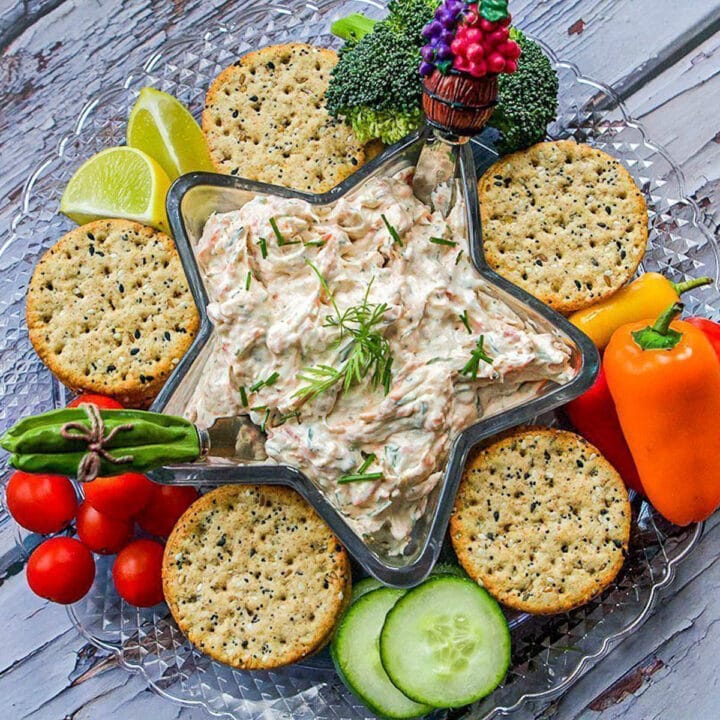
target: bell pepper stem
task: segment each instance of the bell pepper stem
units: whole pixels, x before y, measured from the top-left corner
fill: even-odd
[[[677,301],[667,308],[652,325],[633,332],[632,336],[637,345],[643,350],[671,350],[682,340],[682,334],[669,326],[684,310],[684,305]]]
[[[714,282],[713,278],[707,276],[692,279],[678,283],[673,282],[671,283],[678,296],[679,296],[688,291],[693,289],[711,284]]]
[[[660,335],[667,336],[670,328],[670,323],[678,317],[682,313],[684,306],[682,303],[676,302],[666,309],[658,318],[652,326],[652,330]]]

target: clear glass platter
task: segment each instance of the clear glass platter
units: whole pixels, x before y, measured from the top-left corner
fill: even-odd
[[[0,246],[0,378],[4,401],[0,409],[0,429],[6,429],[22,416],[65,404],[65,393],[33,353],[24,323],[24,303],[27,284],[40,254],[73,225],[57,211],[63,188],[78,164],[95,152],[123,141],[128,113],[141,87],[150,85],[174,94],[197,113],[201,109],[205,91],[218,72],[250,48],[298,39],[322,45],[337,45],[328,30],[331,20],[352,11],[381,16],[382,2],[326,0],[315,4],[289,0],[283,4],[246,3],[222,25],[197,29],[194,34],[169,43],[119,84],[92,98],[82,110],[74,129],[58,139],[57,150],[43,160],[28,178],[10,234]],[[162,606],[141,611],[122,602],[113,589],[108,558],[99,558],[96,581],[88,597],[68,610],[73,623],[92,643],[116,653],[122,666],[143,676],[153,690],[176,702],[204,706],[212,715],[249,720],[364,718],[374,717],[342,686],[325,654],[275,672],[241,672],[215,662],[192,648]],[[650,613],[660,590],[672,582],[677,564],[693,549],[702,532],[701,525],[682,529],[664,523],[647,504],[634,501],[635,521],[630,553],[621,576],[603,595],[577,611],[552,617],[510,616],[514,651],[512,668],[503,686],[474,707],[434,714],[433,718],[488,718],[509,712],[527,703],[545,703],[565,691],[621,638],[637,630]],[[647,196],[650,225],[650,245],[642,269],[661,271],[674,281],[704,274],[718,277],[719,247],[700,222],[700,209],[685,196],[682,175],[664,151],[649,141],[642,127],[629,116],[611,89],[581,76],[575,66],[555,59],[561,85],[558,121],[548,130],[551,138],[571,137],[606,150],[625,164]],[[716,316],[720,295],[716,285],[684,297],[690,312]],[[485,159],[493,154],[490,135],[479,138]],[[18,536],[26,548],[35,538]]]

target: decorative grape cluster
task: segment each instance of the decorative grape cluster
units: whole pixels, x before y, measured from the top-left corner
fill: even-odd
[[[509,37],[510,15],[496,12],[490,16],[500,18],[493,21],[483,16],[484,8],[482,2],[463,2],[459,0],[445,0],[435,13],[435,19],[424,28],[423,35],[428,42],[421,51],[423,60],[420,67],[420,74],[425,78],[437,68],[442,74],[447,74],[451,68],[478,78],[489,74],[514,73],[517,69],[517,61],[521,52],[520,46]]]
[[[451,48],[457,26],[461,16],[466,10],[466,3],[462,0],[445,0],[436,10],[434,18],[423,30],[423,37],[429,42],[420,50],[423,60],[420,66],[420,74],[424,77],[430,75],[436,67],[446,74],[452,66],[454,58]]]

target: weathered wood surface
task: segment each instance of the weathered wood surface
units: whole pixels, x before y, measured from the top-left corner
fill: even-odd
[[[707,214],[705,220],[716,234],[720,223],[720,0],[513,0],[515,21],[554,47],[558,55],[576,63],[584,74],[617,87],[631,112],[644,122],[653,141],[665,146],[685,172],[688,191],[696,197]],[[0,238],[5,241],[27,174],[54,145],[58,135],[71,129],[80,107],[89,96],[111,83],[116,83],[168,40],[193,32],[238,10],[242,0],[135,0],[119,4],[101,0],[0,0]],[[720,521],[711,522],[697,551],[681,566],[676,581],[642,631],[622,643],[557,702],[546,708],[530,708],[512,717],[551,720],[709,720],[719,717],[720,696],[715,649],[720,645]],[[201,709],[176,706],[152,694],[138,677],[127,674],[102,652],[90,646],[72,630],[63,609],[35,598],[25,587],[22,559],[15,546],[14,531],[6,518],[0,517],[0,702],[0,718],[96,720],[115,717],[198,720],[210,717]]]

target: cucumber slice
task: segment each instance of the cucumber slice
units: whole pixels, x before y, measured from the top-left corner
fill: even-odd
[[[426,705],[415,703],[400,692],[392,683],[383,669],[380,659],[378,640],[387,613],[403,595],[406,591],[390,588],[382,588],[371,591],[352,604],[342,620],[331,645],[331,655],[339,675],[352,692],[360,698],[373,713],[389,718],[414,718],[423,715],[434,709]]]
[[[510,635],[507,623],[497,603],[484,590],[470,580],[447,575],[433,577],[401,598],[388,613],[380,638],[380,652],[382,663],[392,682],[406,695],[417,702],[438,707],[458,707],[477,701],[492,692],[503,679],[510,664]]]
[[[369,577],[361,580],[354,584],[353,584],[350,604],[352,604],[371,591],[385,587],[382,583],[374,578]]]

